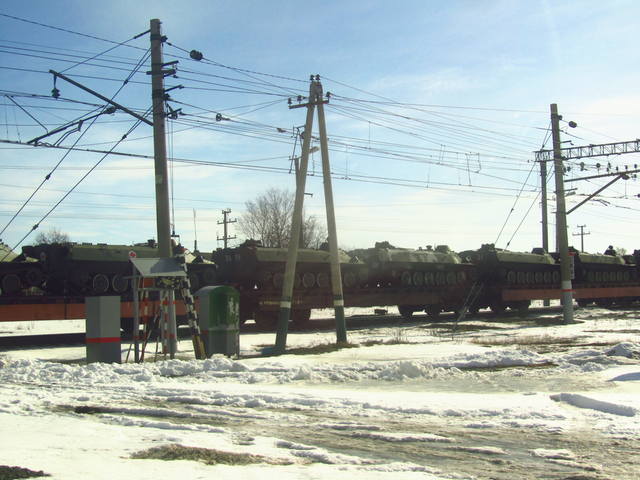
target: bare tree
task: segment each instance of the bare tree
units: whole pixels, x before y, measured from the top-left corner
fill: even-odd
[[[295,197],[291,192],[282,189],[272,188],[254,199],[245,203],[246,213],[240,217],[238,225],[240,230],[248,238],[261,240],[263,246],[283,248],[287,247],[291,231],[291,221],[294,209]],[[326,239],[326,230],[313,215],[308,216],[303,213],[302,240],[301,248],[318,248]]]
[[[39,232],[35,239],[36,244],[65,244],[70,242],[70,239],[68,235],[54,227],[45,232]]]

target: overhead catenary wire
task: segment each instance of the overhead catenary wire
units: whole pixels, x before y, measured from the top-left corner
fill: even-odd
[[[37,229],[40,225],[75,189],[79,185],[85,180],[120,143],[124,139],[142,123],[138,118],[134,124],[113,146],[110,151],[106,152],[72,187],[71,187],[31,228],[11,249],[12,250],[16,249],[31,233]],[[2,261],[7,258],[10,252],[9,251],[0,261]]]
[[[7,223],[0,232],[1,236],[5,231],[18,216],[29,202],[37,193],[44,184],[44,183],[48,181],[56,170],[68,156],[72,151],[72,149],[86,134],[91,128],[99,116],[94,116],[91,120],[91,122],[87,128],[80,134],[73,144],[71,148],[67,150],[56,164],[44,178],[41,182]],[[113,100],[122,90],[136,71],[140,68],[149,54],[148,49],[133,70],[131,71],[129,75],[123,82],[119,89],[112,95],[111,100]]]

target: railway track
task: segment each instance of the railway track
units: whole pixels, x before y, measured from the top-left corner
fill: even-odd
[[[430,319],[427,315],[417,314],[408,320],[397,314],[375,315],[361,314],[348,317],[348,327],[352,330],[375,327],[394,327],[427,324],[442,328],[452,328],[455,324],[456,316],[452,314],[441,314],[437,320]],[[0,352],[28,348],[72,346],[85,345],[85,333],[81,332],[74,333],[39,334],[29,335],[8,335],[0,336]],[[467,316],[466,321],[473,320],[484,320],[496,322],[517,322],[526,319],[534,320],[538,315],[560,312],[560,306],[533,308],[524,316],[514,313],[509,313],[499,316],[487,311]],[[307,325],[300,327],[290,326],[290,332],[301,331],[307,332],[316,331],[327,331],[335,328],[335,320],[329,317],[312,319]],[[262,328],[250,321],[241,327],[241,333],[249,334],[268,333],[272,331]],[[189,331],[187,327],[181,326],[178,330],[178,336],[182,339],[189,338]],[[122,334],[122,344],[131,342],[130,336]]]

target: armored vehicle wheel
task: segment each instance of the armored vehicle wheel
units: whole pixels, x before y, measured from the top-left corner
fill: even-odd
[[[6,295],[10,295],[18,293],[21,289],[21,283],[20,279],[18,275],[13,273],[10,273],[3,276],[0,285],[1,285],[2,293]]]
[[[37,268],[33,267],[28,269],[24,274],[24,279],[27,285],[31,287],[38,287],[42,285],[44,278],[42,271]]]
[[[317,274],[316,278],[318,287],[324,289],[328,288],[330,284],[330,280],[328,274],[324,272],[321,272]]]
[[[312,288],[315,284],[315,275],[311,272],[305,272],[302,276],[302,285],[306,288]]]
[[[110,283],[108,277],[104,274],[99,273],[94,275],[92,279],[92,289],[93,293],[98,294],[103,294],[107,292],[109,288]]]
[[[114,292],[118,293],[122,293],[126,291],[128,287],[128,280],[124,278],[123,274],[113,274],[111,281],[111,285]]]
[[[280,272],[278,272],[273,275],[272,279],[272,283],[275,288],[282,288],[283,283],[284,279],[284,273]]]
[[[345,272],[343,275],[343,283],[344,287],[349,288],[355,287],[357,283],[357,279],[355,274],[352,272]]]
[[[424,275],[424,284],[427,286],[433,286],[434,284],[434,273],[432,272],[425,272]]]

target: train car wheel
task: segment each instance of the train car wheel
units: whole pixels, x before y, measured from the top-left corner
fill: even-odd
[[[435,321],[439,316],[443,308],[439,305],[431,304],[433,305],[428,305],[425,309],[425,311],[427,315],[431,321]]]
[[[463,284],[466,282],[467,278],[466,272],[462,271],[458,272],[457,271],[456,277],[457,275],[457,281],[459,284]]]
[[[291,316],[293,325],[297,328],[302,328],[308,325],[310,321],[311,309],[305,309],[303,310],[293,310]]]
[[[412,317],[414,310],[414,308],[408,305],[398,305],[398,310],[400,315],[406,320],[410,320]]]
[[[18,275],[13,273],[10,273],[5,275],[2,279],[0,283],[2,289],[2,293],[6,295],[12,295],[20,292],[21,288],[21,283],[20,279]]]
[[[534,283],[538,284],[542,284],[543,282],[543,273],[541,272],[535,272],[534,275]]]
[[[560,272],[556,271],[555,270],[552,274],[552,282],[555,283],[559,283],[560,281]]]
[[[526,277],[525,272],[522,272],[520,271],[516,273],[516,280],[518,284],[525,284],[526,281]]]
[[[545,284],[550,284],[552,281],[552,273],[550,272],[544,272],[543,275],[543,280]]]
[[[506,279],[509,284],[513,284],[516,283],[516,274],[515,272],[510,270],[510,271],[507,272]]]
[[[445,281],[445,274],[442,272],[437,272],[435,275],[435,284],[438,286],[444,285]]]
[[[418,287],[423,286],[424,282],[424,274],[421,272],[417,271],[413,273],[412,278],[413,285],[417,286]]]
[[[92,281],[92,289],[93,293],[98,294],[103,294],[107,292],[109,288],[110,283],[108,277],[104,274],[99,273],[93,276]]]
[[[505,305],[501,302],[495,301],[497,302],[492,302],[489,307],[494,314],[498,315],[504,313],[505,309]]]
[[[256,324],[260,329],[269,330],[274,330],[277,326],[278,322],[279,312],[275,311],[259,311],[254,313],[254,320]]]

